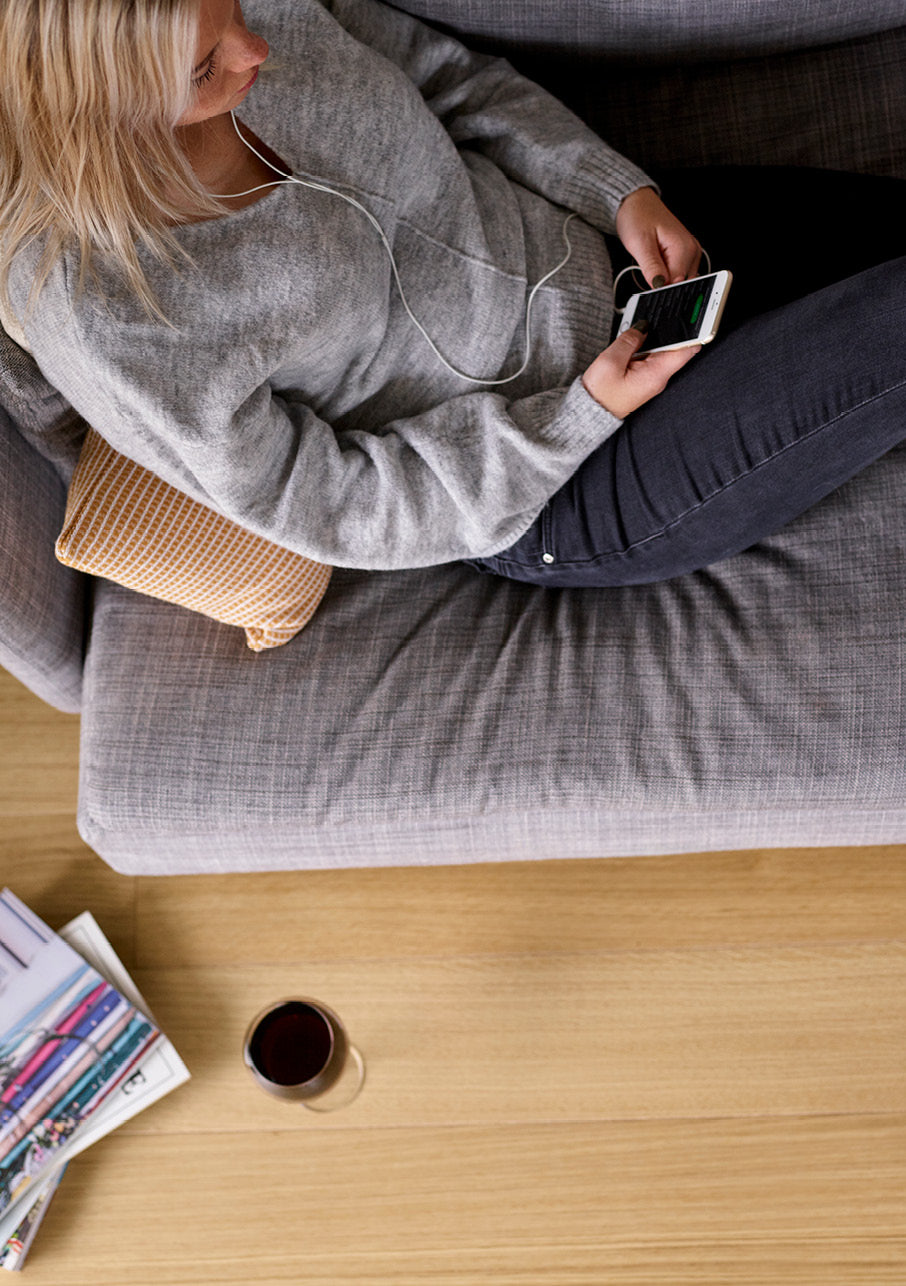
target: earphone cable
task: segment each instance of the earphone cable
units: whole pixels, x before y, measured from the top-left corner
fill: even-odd
[[[488,379],[469,375],[456,367],[445,358],[409,305],[390,243],[379,221],[363,204],[351,196],[327,185],[311,180],[304,180],[280,170],[264,157],[241,133],[235,113],[230,112],[236,133],[245,146],[269,168],[282,177],[269,183],[262,184],[239,193],[217,195],[217,199],[224,200],[247,196],[270,187],[292,183],[338,197],[362,213],[375,230],[388,256],[393,276],[404,310],[440,362],[458,378],[487,387],[495,387],[510,383],[522,375],[529,365],[532,350],[531,333],[531,318],[533,305],[538,291],[567,264],[572,254],[572,245],[568,232],[568,224],[578,216],[570,212],[564,220],[561,233],[567,250],[561,260],[531,288],[526,302],[524,329],[524,359],[519,369],[504,378]]]

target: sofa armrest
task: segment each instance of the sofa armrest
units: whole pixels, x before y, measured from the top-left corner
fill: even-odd
[[[64,483],[52,464],[27,443],[10,416],[0,408],[0,663],[36,694],[61,711],[76,712],[80,709],[88,578],[59,564],[54,555],[54,541],[62,524],[66,492]]]

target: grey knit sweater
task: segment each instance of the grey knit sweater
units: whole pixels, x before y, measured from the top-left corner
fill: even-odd
[[[373,0],[248,0],[245,19],[270,42],[271,59],[240,109],[240,118],[300,175],[351,194],[376,216],[392,248],[410,306],[448,362],[472,376],[500,379],[523,362],[526,289],[561,260],[565,210],[574,211],[571,260],[536,297],[529,368],[513,383],[485,388],[445,369],[404,311],[385,248],[364,215],[335,195],[293,185],[278,186],[257,203],[219,219],[178,230],[196,268],[176,274],[147,258],[145,268],[172,327],[150,321],[113,272],[102,268],[98,290],[76,296],[77,263],[65,258],[55,269],[25,330],[45,375],[114,447],[229,517],[299,552],[331,564],[376,569],[426,565],[500,551],[525,532],[548,498],[620,423],[587,395],[577,376],[611,337],[611,275],[604,239],[624,195],[651,181],[546,94],[499,61],[469,53],[453,40]],[[11,278],[13,304],[23,315],[33,259],[23,253]]]

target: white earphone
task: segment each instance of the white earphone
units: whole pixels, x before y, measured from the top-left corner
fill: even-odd
[[[310,180],[304,180],[280,170],[269,161],[243,136],[234,112],[230,112],[231,118],[238,137],[253,154],[280,177],[272,182],[259,185],[240,193],[218,195],[218,200],[249,195],[268,187],[292,183],[338,197],[361,212],[375,230],[388,256],[400,299],[408,316],[443,366],[456,376],[469,382],[489,387],[505,385],[515,380],[527,369],[531,356],[531,317],[533,304],[538,290],[566,265],[572,255],[572,245],[568,232],[568,224],[578,216],[571,212],[564,218],[562,234],[567,251],[559,263],[537,282],[530,290],[526,305],[524,327],[524,359],[521,366],[509,376],[497,379],[486,379],[469,375],[452,365],[443,355],[413,312],[407,300],[393,252],[383,228],[373,214],[356,199],[327,185]],[[638,264],[631,264],[618,273],[613,284],[615,312],[620,315],[626,310],[616,306],[616,293],[619,282],[627,272],[640,271]],[[710,258],[703,249],[708,266],[710,272]],[[648,289],[647,283],[643,282],[639,289]]]
[[[505,378],[487,379],[471,376],[452,365],[442,354],[410,307],[403,288],[395,259],[387,237],[375,216],[355,198],[328,186],[314,181],[301,179],[278,169],[259,152],[241,133],[235,114],[230,112],[237,136],[249,150],[280,177],[271,183],[266,183],[239,193],[218,195],[218,200],[245,196],[269,187],[292,183],[336,196],[361,212],[374,228],[389,258],[395,282],[405,311],[441,363],[456,376],[472,383],[490,387],[508,384],[519,377],[527,369],[531,356],[531,339],[530,328],[532,307],[538,290],[566,265],[573,253],[567,229],[571,220],[577,217],[575,213],[568,214],[564,220],[562,233],[567,252],[559,263],[531,288],[526,305],[525,320],[524,360],[518,370]]]

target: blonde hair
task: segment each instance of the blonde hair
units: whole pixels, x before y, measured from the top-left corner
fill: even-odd
[[[39,238],[44,244],[30,299],[31,307],[59,256],[73,247],[79,252],[79,290],[83,287],[98,253],[110,256],[148,311],[161,315],[141,266],[139,248],[144,245],[158,258],[174,264],[181,252],[170,228],[188,219],[213,217],[224,210],[199,184],[174,133],[193,96],[192,71],[198,27],[199,0],[0,0],[0,299],[8,305],[9,268],[16,253]]]

